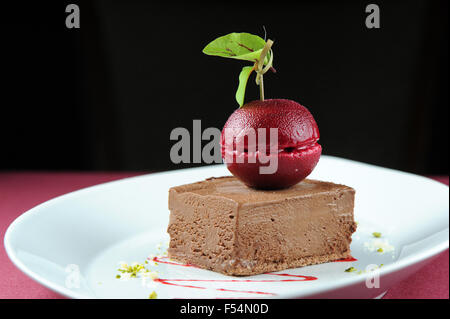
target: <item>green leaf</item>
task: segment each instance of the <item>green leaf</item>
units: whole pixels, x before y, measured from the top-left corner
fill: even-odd
[[[266,42],[261,37],[247,33],[230,33],[230,34],[220,37],[211,42],[203,49],[203,53],[209,55],[235,59],[255,62],[259,57],[262,50]]]
[[[211,42],[203,49],[203,53],[209,55],[247,61],[253,62],[257,62],[261,55],[263,49],[266,44],[265,40],[258,36],[247,33],[231,33],[220,37]],[[239,76],[239,85],[236,94],[236,99],[241,107],[244,103],[246,86],[250,75],[253,70],[253,67],[249,66],[243,68]],[[266,54],[265,60],[263,64],[265,65],[270,61],[271,51]]]
[[[240,106],[241,107],[244,103],[246,86],[250,75],[253,70],[253,66],[245,66],[241,71],[239,77],[239,84],[238,88],[236,92],[236,100]]]

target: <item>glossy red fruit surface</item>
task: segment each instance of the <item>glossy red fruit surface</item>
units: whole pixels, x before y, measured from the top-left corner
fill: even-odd
[[[262,101],[253,101],[236,110],[228,119],[222,131],[222,155],[230,172],[250,187],[265,189],[273,189],[286,188],[298,183],[305,178],[312,172],[319,160],[321,153],[321,147],[317,142],[320,138],[318,127],[312,115],[305,107],[294,101],[282,99],[274,99]],[[277,170],[271,174],[261,174],[260,167],[269,166],[270,161],[277,162]],[[270,128],[278,128],[278,138],[274,141],[270,139]],[[248,137],[253,130],[254,134],[254,139]],[[271,146],[276,148],[273,152],[269,154]],[[265,129],[258,133],[258,129]]]

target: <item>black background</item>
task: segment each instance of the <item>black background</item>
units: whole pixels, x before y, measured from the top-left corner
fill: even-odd
[[[203,127],[222,127],[228,117],[237,107],[234,97],[239,72],[244,62],[205,56],[201,51],[209,41],[229,32],[249,32],[264,36],[263,25],[274,44],[276,74],[265,76],[266,98],[291,98],[308,107],[319,125],[324,153],[422,174],[448,174],[448,1],[377,1],[381,12],[381,29],[366,29],[365,24],[367,1],[227,2],[184,3],[139,1],[43,1],[2,3],[1,30],[2,69],[0,170],[164,170],[191,166],[172,164],[168,155],[173,142],[168,138],[172,129],[181,126],[192,130],[192,119],[201,119]],[[67,29],[65,6],[70,3],[79,4],[81,12],[81,29]],[[259,91],[252,80],[247,87],[247,100],[256,99]]]

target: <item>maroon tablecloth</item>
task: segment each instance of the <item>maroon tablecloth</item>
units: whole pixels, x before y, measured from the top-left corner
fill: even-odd
[[[11,298],[61,298],[61,296],[41,286],[20,272],[9,260],[4,249],[3,240],[6,229],[19,215],[40,203],[65,193],[93,185],[132,176],[139,175],[139,173],[107,173],[103,172],[89,173],[46,173],[24,172],[0,173],[0,235],[2,243],[0,250],[0,299]],[[384,297],[389,299],[408,298],[449,298],[449,254],[448,250],[439,256],[430,264],[399,284],[391,288]],[[450,177],[431,177],[448,185]]]

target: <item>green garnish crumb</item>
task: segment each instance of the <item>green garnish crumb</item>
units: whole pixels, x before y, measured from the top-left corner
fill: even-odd
[[[130,274],[130,277],[135,278],[139,272],[145,269],[144,265],[142,264],[137,263],[130,266],[126,264],[121,265],[121,266],[122,267],[117,270],[118,271],[124,274]]]
[[[357,271],[357,269],[353,267],[350,267],[346,269],[345,272],[353,272]]]
[[[377,252],[382,253],[383,251],[383,249],[382,248],[378,248],[377,251]]]
[[[116,270],[121,273],[116,275],[117,280],[118,279],[125,279],[125,280],[129,279],[142,278],[143,280],[149,278],[153,280],[157,279],[159,274],[155,271],[151,271],[151,270],[146,268],[144,264],[146,263],[133,263],[132,265],[128,265],[128,264],[124,262],[120,262],[120,268]]]
[[[372,235],[377,238],[379,238],[383,235],[379,232],[373,232]]]
[[[148,298],[151,299],[157,299],[157,294],[154,290],[149,296]]]

